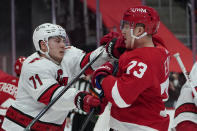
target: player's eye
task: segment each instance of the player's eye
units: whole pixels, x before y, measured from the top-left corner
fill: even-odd
[[[62,41],[59,39],[54,40],[58,43],[60,43]]]
[[[55,42],[60,43],[62,39],[58,37],[55,37],[54,40]]]
[[[63,39],[63,43],[66,43],[66,41],[67,40]]]

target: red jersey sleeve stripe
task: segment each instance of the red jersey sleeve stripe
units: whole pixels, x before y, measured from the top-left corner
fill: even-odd
[[[46,106],[51,100],[53,95],[58,88],[61,87],[60,85],[56,83],[57,84],[55,84],[51,86],[43,92],[40,96],[37,101],[38,101],[45,104]]]
[[[194,103],[185,103],[181,105],[175,110],[175,114],[174,117],[176,117],[180,114],[186,112],[197,114],[197,109]]]
[[[90,59],[90,56],[92,52],[91,52],[87,54],[83,57],[83,58],[80,64],[81,69],[85,67],[85,65],[89,63]],[[94,70],[93,70],[91,66],[85,71],[85,75],[92,74]]]

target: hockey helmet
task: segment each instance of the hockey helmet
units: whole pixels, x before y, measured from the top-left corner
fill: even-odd
[[[148,34],[152,35],[156,34],[159,27],[160,21],[159,15],[158,14],[155,9],[152,8],[147,6],[137,6],[127,9],[123,16],[123,19],[121,25],[121,30],[124,25],[124,23],[129,23],[131,28],[134,29],[136,26],[136,24],[143,24],[145,29],[146,34]]]
[[[47,48],[48,46],[48,41],[50,37],[54,37],[58,36],[62,37],[66,39],[67,37],[67,35],[65,29],[64,30],[61,26],[54,24],[49,23],[46,23],[42,24],[35,29],[33,35],[33,42],[36,49],[36,51],[41,51],[39,52],[43,53],[40,49],[40,41],[47,41]]]
[[[21,56],[16,60],[15,64],[14,69],[15,67],[15,73],[19,76],[20,75],[23,63],[26,59],[26,57],[22,56]]]

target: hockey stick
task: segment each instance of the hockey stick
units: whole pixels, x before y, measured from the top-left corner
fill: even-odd
[[[90,120],[94,114],[96,109],[94,108],[93,108],[90,113],[87,117],[84,123],[83,124],[82,129],[81,127],[80,131],[84,131],[85,128]],[[117,73],[118,67],[118,62],[116,61],[114,62],[115,68],[112,75],[115,75]],[[104,92],[102,91],[99,96],[99,98],[102,98],[104,96]]]
[[[31,122],[24,130],[25,131],[30,131],[30,129],[35,123],[37,121],[41,118],[56,101],[69,89],[73,83],[75,83],[78,79],[85,71],[87,69],[101,56],[104,51],[105,47],[104,46],[101,50],[101,52],[97,55],[99,56],[97,56],[91,61],[86,65],[85,66],[79,73],[79,74],[68,83],[55,97],[55,98],[51,100],[53,101],[50,101],[48,105],[44,107],[41,111]]]
[[[185,77],[188,83],[190,88],[191,88],[194,95],[194,103],[196,101],[197,102],[197,93],[194,87],[195,87],[193,84],[189,74],[186,70],[184,65],[180,57],[180,55],[181,54],[178,53],[174,54],[174,56],[176,59]],[[194,104],[196,104],[197,106],[197,103]]]

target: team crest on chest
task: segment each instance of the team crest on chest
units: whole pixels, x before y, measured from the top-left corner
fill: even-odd
[[[68,77],[63,77],[63,70],[61,69],[60,68],[57,72],[57,79],[56,79],[60,85],[65,86],[67,85],[68,81]]]

